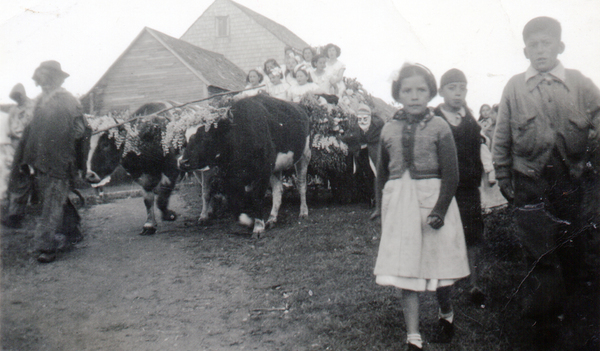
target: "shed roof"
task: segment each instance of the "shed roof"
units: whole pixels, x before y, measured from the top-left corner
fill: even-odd
[[[170,51],[185,65],[195,74],[209,86],[213,86],[228,90],[235,90],[242,89],[245,85],[245,81],[246,75],[244,71],[227,59],[224,55],[200,48],[183,40],[177,39],[147,27],[143,29],[147,31]]]
[[[223,55],[207,50],[201,48],[182,40],[171,37],[163,33],[147,27],[145,27],[129,46],[109,68],[94,86],[82,98],[83,101],[94,89],[109,73],[114,65],[122,59],[135,45],[144,33],[148,33],[167,49],[195,75],[207,85],[217,87],[224,90],[232,91],[242,89],[245,85],[246,74],[243,70],[230,61]]]

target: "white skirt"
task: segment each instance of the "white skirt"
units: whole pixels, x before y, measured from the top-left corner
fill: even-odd
[[[383,189],[382,206],[382,236],[374,272],[377,284],[394,286],[404,289],[417,291],[434,290],[438,287],[451,285],[457,280],[469,275],[468,259],[462,224],[456,200],[453,198],[444,220],[444,226],[437,230],[430,227],[425,221],[438,200],[441,183],[440,178],[412,180],[407,170],[402,178],[388,181]]]

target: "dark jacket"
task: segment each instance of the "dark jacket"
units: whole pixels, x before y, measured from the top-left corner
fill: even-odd
[[[483,171],[483,166],[481,159],[480,151],[482,142],[481,129],[480,125],[477,123],[469,110],[465,108],[466,113],[461,122],[458,126],[454,126],[448,123],[453,135],[456,147],[458,161],[459,177],[458,188],[478,188],[481,183]],[[436,115],[445,118],[445,116],[441,110],[441,104],[434,111]]]
[[[79,101],[64,89],[60,88],[48,94],[42,93],[36,101],[33,118],[30,124],[25,129],[22,140],[17,149],[15,156],[14,165],[18,166],[29,165],[37,171],[56,178],[69,179],[75,176],[78,170],[85,171],[87,154],[89,150],[89,138],[91,130],[85,118]]]

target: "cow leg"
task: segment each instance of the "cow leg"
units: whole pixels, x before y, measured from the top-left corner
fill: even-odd
[[[198,224],[206,224],[208,221],[213,211],[212,204],[210,201],[210,190],[211,184],[210,184],[212,176],[213,170],[208,170],[206,171],[200,171],[201,175],[201,188],[202,192],[201,196],[202,204],[202,208],[200,216],[198,220]]]
[[[144,190],[144,196],[143,200],[146,208],[147,214],[147,218],[140,233],[140,235],[151,235],[155,233],[157,229],[157,222],[155,216],[154,210],[154,206],[155,196],[153,190],[159,182],[159,178],[150,175],[144,174],[137,179],[136,178],[136,182],[142,186]]]
[[[266,228],[273,228],[277,220],[278,212],[281,205],[283,188],[282,179],[282,172],[277,172],[270,175],[270,183],[272,190],[272,207],[269,218],[266,224]]]
[[[299,190],[301,203],[299,217],[304,218],[308,216],[308,208],[306,199],[307,183],[307,172],[311,157],[310,141],[309,138],[311,137],[307,137],[305,149],[302,156],[295,166],[296,173],[297,177],[297,182]]]
[[[177,219],[177,214],[173,211],[168,209],[168,207],[170,196],[176,184],[177,179],[179,174],[175,172],[168,176],[162,175],[160,183],[158,185],[158,191],[157,206],[161,212],[163,221],[173,221]]]

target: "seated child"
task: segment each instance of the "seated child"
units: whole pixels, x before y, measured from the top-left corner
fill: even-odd
[[[316,93],[320,92],[319,86],[314,83],[310,81],[310,76],[306,70],[302,67],[297,70],[295,74],[295,78],[297,82],[297,85],[293,85],[289,88],[288,93],[288,99],[294,102],[299,102],[304,95],[308,93]]]
[[[269,70],[268,73],[269,79],[270,77],[271,84],[267,85],[267,93],[271,96],[280,99],[284,100],[288,100],[288,92],[290,85],[286,82],[282,81],[283,75],[282,71],[280,67],[276,67]]]
[[[266,91],[265,86],[260,84],[263,82],[263,76],[257,69],[253,69],[249,71],[246,79],[247,83],[245,89],[248,89],[235,96],[233,100],[238,100],[243,98],[257,95],[260,91]]]

